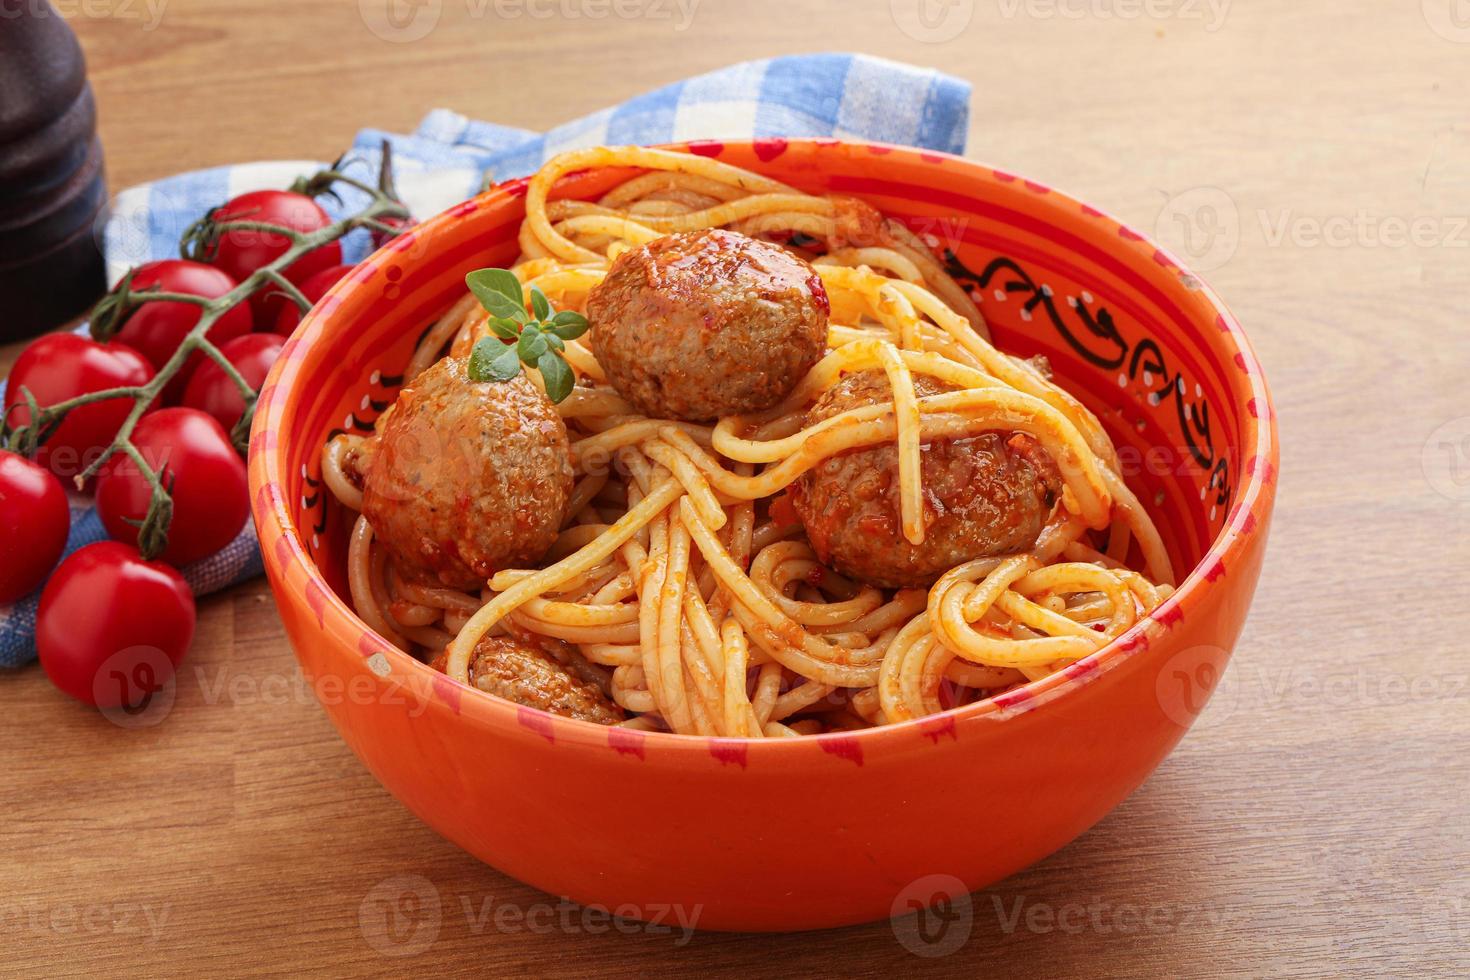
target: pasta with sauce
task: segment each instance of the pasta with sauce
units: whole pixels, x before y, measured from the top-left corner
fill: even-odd
[[[857,200],[809,195],[761,175],[687,153],[624,146],[574,151],[551,160],[530,180],[514,273],[524,302],[587,315],[590,332],[558,344],[574,383],[557,404],[545,395],[554,379],[529,367],[509,380],[475,380],[471,359],[496,319],[469,293],[424,334],[407,368],[405,389],[368,438],[339,434],[323,450],[323,473],[339,502],[358,513],[348,561],[352,601],[370,627],[460,681],[500,697],[584,720],[679,733],[738,737],[795,736],[902,721],[993,696],[1097,652],[1169,596],[1174,574],[1158,531],[1121,476],[1113,446],[1092,414],[1050,378],[1045,365],[996,350],[977,306],[915,235]],[[599,167],[636,169],[597,201],[553,200],[549,192],[562,175]]]

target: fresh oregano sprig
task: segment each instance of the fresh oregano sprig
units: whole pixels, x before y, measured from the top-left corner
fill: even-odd
[[[554,311],[545,294],[534,285],[529,289],[531,310],[527,311],[522,284],[510,270],[488,267],[466,274],[466,284],[490,316],[488,327],[495,336],[483,338],[473,349],[467,366],[471,380],[483,382],[506,382],[520,374],[523,365],[534,367],[540,372],[548,396],[553,403],[560,403],[571,393],[576,379],[564,356],[565,342],[582,336],[589,328],[588,319],[572,310]]]

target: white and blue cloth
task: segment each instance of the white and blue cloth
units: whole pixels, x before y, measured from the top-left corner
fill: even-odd
[[[398,135],[367,128],[357,135],[351,155],[365,180],[376,174],[384,139],[391,143],[398,190],[413,214],[425,218],[475,194],[487,177],[497,180],[527,175],[560,151],[599,144],[653,144],[700,139],[737,139],[766,136],[855,138],[913,145],[955,153],[963,152],[968,126],[969,84],[944,74],[863,55],[830,53],[782,57],[741,63],[670,85],[542,133],[477,121],[444,109],[431,111],[412,135]],[[253,162],[185,173],[124,190],[113,199],[102,239],[110,282],[141,262],[176,256],[183,229],[207,210],[244,191],[287,186],[298,176],[321,168],[321,161]],[[263,571],[253,525],[248,523],[238,538],[220,552],[182,570],[197,596],[258,576]],[[34,632],[38,593],[0,609],[0,667],[17,667],[35,659]],[[107,536],[88,499],[75,497],[67,553]],[[370,248],[366,233],[356,232],[343,241],[345,262],[360,261]],[[327,211],[340,213],[360,207],[362,200],[346,193],[341,204],[323,199]]]

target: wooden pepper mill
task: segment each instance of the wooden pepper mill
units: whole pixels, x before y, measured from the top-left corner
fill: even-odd
[[[95,105],[81,50],[73,31],[48,2],[0,0],[0,121],[0,342],[11,341],[56,327],[86,310],[105,289],[105,274],[96,223],[106,200],[102,153],[96,133]]]

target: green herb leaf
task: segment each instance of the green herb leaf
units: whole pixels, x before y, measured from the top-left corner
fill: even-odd
[[[485,338],[478,342],[472,351],[467,368],[468,374],[472,380],[480,382],[502,382],[510,380],[520,374],[520,359],[515,345],[507,345],[494,338]]]
[[[560,337],[557,336],[553,333],[547,332],[542,334],[550,348],[555,351],[560,352],[565,350],[565,344]]]
[[[553,403],[560,403],[570,394],[574,386],[574,376],[566,362],[556,352],[548,351],[539,356],[537,367],[542,376],[547,395]]]
[[[491,371],[497,380],[510,380],[516,377],[520,372],[519,358],[514,346],[506,346],[495,358],[491,364]]]
[[[528,364],[536,364],[538,360],[548,349],[546,339],[535,323],[525,325],[522,331],[517,346],[521,360]]]
[[[574,340],[584,334],[589,328],[589,324],[586,318],[582,315],[573,311],[559,311],[549,321],[551,331],[564,340]]]
[[[502,339],[509,341],[516,341],[519,336],[519,326],[514,320],[503,318],[491,318],[488,322],[489,329]]]
[[[551,307],[548,299],[539,287],[532,286],[530,290],[533,311],[537,320],[545,320],[551,316]]]
[[[520,283],[509,270],[494,268],[475,270],[465,276],[467,285],[487,311],[497,317],[510,319],[518,323],[525,323],[529,318],[525,310]]]

